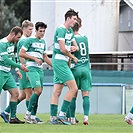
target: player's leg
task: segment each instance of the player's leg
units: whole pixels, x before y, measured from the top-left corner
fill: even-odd
[[[31,119],[33,122],[33,119],[36,124],[36,120],[35,122],[36,115],[36,112],[32,110],[36,109],[35,108],[35,107],[38,103],[38,99],[42,91],[42,88],[41,87],[38,87],[34,88],[34,91],[30,98],[29,104],[27,110],[25,118],[27,122],[32,124]]]
[[[67,122],[65,115],[72,99],[74,95],[78,89],[73,75],[68,65],[68,62],[61,60],[62,61],[54,60],[53,66],[54,72],[54,81],[55,85],[56,83],[60,84],[58,83],[63,83],[63,84],[65,83],[68,87],[69,89],[67,93],[64,98],[63,103],[61,107],[61,108],[58,118],[63,124],[71,124]],[[59,80],[59,82],[55,82],[56,76]]]
[[[88,71],[88,67],[86,68],[85,66],[82,70],[82,74],[81,87],[83,101],[83,105],[84,115],[84,120],[83,124],[86,125],[88,125],[89,124],[88,119],[89,112],[90,108],[90,97],[89,99],[90,92],[92,89],[92,83],[91,85],[92,82],[91,73],[92,72]]]
[[[124,121],[128,123],[129,125],[133,125],[133,105],[129,113],[125,116]]]
[[[25,122],[19,120],[16,116],[17,105],[18,97],[18,89],[16,88],[12,89],[10,89],[9,92],[11,94],[9,106],[10,106],[10,122],[9,120],[10,124],[16,124],[16,123],[20,124],[24,124]]]
[[[26,94],[25,94],[24,90],[20,90],[18,99],[19,101],[18,105],[22,100],[24,100],[26,98]]]
[[[83,103],[84,116],[84,120],[83,124],[86,125],[90,124],[88,122],[88,117],[90,108],[90,104],[89,91],[82,91]]]
[[[74,97],[71,102],[69,107],[70,111],[70,121],[72,125],[76,125],[75,113],[76,105],[76,98]]]
[[[0,80],[0,95],[2,90],[2,87],[3,89],[5,88],[3,88],[8,79],[7,78],[5,78],[5,76],[4,76],[4,72],[0,71],[1,74],[1,80]],[[5,112],[5,111],[0,114],[2,119],[7,123],[9,122],[9,113],[10,113],[10,108],[7,110],[8,112]],[[9,111],[8,110],[9,110]],[[9,113],[8,112],[9,112]]]
[[[63,84],[54,84],[54,88],[52,94],[50,105],[50,124],[57,124],[60,122],[56,121],[57,117],[58,107],[58,103],[59,97],[61,93],[64,86]]]
[[[10,122],[9,120],[10,124],[14,124],[18,123],[22,124],[26,122],[24,122],[19,120],[16,116],[17,105],[18,97],[18,89],[15,82],[13,77],[11,73],[9,73],[8,77],[4,85],[3,89],[8,90],[11,95],[10,99],[10,103],[9,103],[11,115],[10,116]]]
[[[26,97],[25,95],[26,103],[26,107],[28,108],[30,98],[32,94],[32,90],[33,92],[32,88],[27,88],[25,89],[24,90],[25,93]],[[20,97],[19,96],[19,98],[20,98]]]
[[[25,99],[26,99],[26,107],[28,107],[30,97],[32,94],[32,90],[31,85],[26,75],[26,73],[21,70],[20,71],[22,75],[22,79],[19,80],[19,84],[20,88],[19,98],[17,98],[21,101]]]
[[[1,113],[2,118],[3,117],[5,122],[9,122],[9,118],[11,107],[10,109],[10,105],[3,111],[5,112]],[[20,94],[20,96],[17,101],[17,106],[24,98],[25,100],[25,94],[23,90],[20,90],[19,96]],[[4,118],[4,117],[5,117],[6,118]]]
[[[75,124],[79,122],[75,117],[76,104],[76,100],[78,92],[77,90],[77,92],[74,96],[70,104],[70,108],[69,106],[70,110],[70,116],[71,118],[70,117],[71,124],[75,125]],[[77,69],[73,69],[71,70],[74,76],[78,89],[80,89],[81,84],[80,86],[81,77],[81,73],[82,74],[80,70]]]
[[[76,125],[75,111],[76,109],[76,100],[78,92],[78,90],[73,97],[69,107],[70,113],[70,121],[72,125]]]
[[[42,84],[43,84],[41,80],[42,77],[43,79],[43,70],[41,69],[31,68],[27,74],[28,78],[33,89],[33,94],[31,95],[29,103],[25,117],[26,121],[31,124],[33,123],[37,123],[36,119],[35,121],[36,116],[36,112],[33,110],[35,110],[35,106],[38,107],[35,105],[38,105],[38,99],[42,92],[42,88],[43,88]],[[40,74],[41,72],[41,76]]]
[[[69,124],[65,118],[65,115],[67,111],[71,101],[72,101],[73,96],[74,96],[78,89],[76,83],[74,79],[73,80],[67,81],[66,84],[67,85],[69,89],[64,98],[63,103],[61,107],[61,108],[58,118],[65,124],[70,125],[70,122]]]
[[[10,105],[4,110],[5,111],[1,113],[1,115],[3,118],[5,122],[9,122],[9,118],[11,107],[10,109]],[[24,98],[25,100],[25,94],[23,90],[20,90],[20,94],[19,92],[20,98],[18,98],[17,103],[18,105]]]

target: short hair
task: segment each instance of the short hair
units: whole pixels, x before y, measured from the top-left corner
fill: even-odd
[[[40,29],[38,28],[40,27],[46,29],[47,28],[47,24],[46,24],[43,22],[36,22],[35,27],[36,30]]]
[[[82,25],[82,21],[80,17],[77,18],[77,22],[81,28]]]
[[[73,16],[77,16],[78,18],[78,12],[74,11],[75,10],[70,8],[65,14],[65,19],[66,21],[68,17],[71,18]]]
[[[74,32],[80,30],[78,29],[82,26],[81,22],[82,23],[81,17],[80,19],[78,16],[77,21],[73,27],[72,28]]]
[[[11,33],[15,33],[16,36],[18,33],[21,33],[22,36],[23,32],[21,28],[22,27],[16,26],[12,28],[10,32],[11,35]]]
[[[33,27],[34,26],[32,22],[28,20],[24,20],[22,23],[22,27],[21,25],[22,29],[24,28],[27,28],[29,26]]]

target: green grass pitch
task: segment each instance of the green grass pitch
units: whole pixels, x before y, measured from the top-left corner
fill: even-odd
[[[128,125],[128,124],[124,122],[124,116],[126,115],[121,115],[107,114],[103,115],[99,114],[91,114],[89,117],[89,119],[90,125],[83,125],[83,115],[81,114],[76,114],[76,117],[79,121],[80,122],[76,125],[70,125],[72,126],[64,125],[50,125],[48,122],[49,118],[49,114],[37,114],[37,118],[38,117],[45,121],[46,123],[41,125],[39,124],[26,124],[28,123],[22,124],[12,124],[4,123],[2,118],[0,116],[0,133],[133,133],[133,125]],[[23,120],[24,114],[20,114],[16,115],[22,120]]]

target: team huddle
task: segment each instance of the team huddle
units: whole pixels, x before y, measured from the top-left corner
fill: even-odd
[[[72,9],[69,9],[65,14],[65,23],[56,28],[54,39],[54,44],[53,51],[52,60],[47,56],[46,49],[46,44],[44,39],[43,39],[47,25],[43,22],[36,22],[35,27],[35,35],[31,37],[34,26],[33,23],[28,20],[23,20],[21,28],[17,26],[12,28],[8,36],[0,40],[0,71],[1,75],[0,82],[0,94],[2,90],[8,90],[11,95],[9,105],[1,114],[1,116],[6,123],[15,124],[23,124],[26,122],[32,124],[43,124],[43,121],[36,117],[38,105],[38,101],[41,94],[43,90],[43,85],[44,77],[43,68],[42,64],[45,62],[53,68],[54,76],[54,86],[51,98],[50,105],[50,117],[49,124],[56,124],[75,125],[78,121],[75,115],[76,105],[76,101],[78,90],[81,90],[83,101],[83,107],[84,113],[83,124],[88,126],[89,122],[88,117],[89,116],[90,104],[89,93],[92,89],[91,80],[91,73],[89,55],[89,51],[88,40],[86,36],[80,34],[79,30],[82,25],[81,19],[79,18],[78,13]],[[17,105],[26,98],[26,104],[27,110],[24,117],[25,121],[19,120],[16,115]],[[64,98],[58,115],[58,100],[65,84],[69,89]],[[20,90],[18,93],[18,89],[14,79],[10,71],[13,66],[19,78],[19,84]],[[17,48],[17,62],[16,64],[14,50],[15,44]]]

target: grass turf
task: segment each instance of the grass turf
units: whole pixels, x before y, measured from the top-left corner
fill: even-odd
[[[50,125],[48,122],[49,118],[49,114],[39,114],[36,116],[40,118],[40,119],[45,121],[46,123],[41,125],[39,124],[26,124],[28,123],[22,124],[12,124],[4,123],[2,118],[0,118],[0,133],[51,133],[49,132],[54,133],[106,133],[133,133],[133,125],[128,125],[128,124],[124,122],[124,115],[113,115],[108,114],[104,115],[96,114],[98,115],[92,114],[89,117],[89,119],[90,125],[83,125],[83,115],[81,114],[76,114],[76,117],[79,121],[80,122],[76,125],[70,125],[72,126],[64,125]],[[20,114],[16,115],[22,120],[23,120],[24,114]]]

